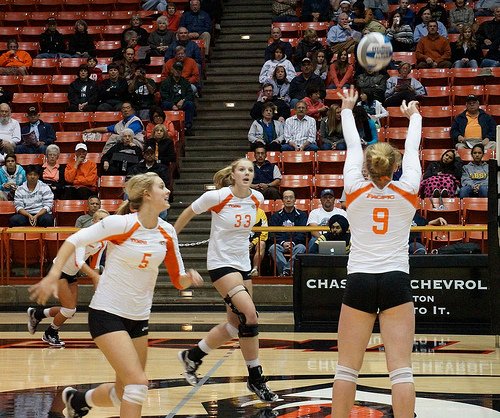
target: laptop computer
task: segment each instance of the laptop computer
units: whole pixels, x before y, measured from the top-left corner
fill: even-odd
[[[325,255],[346,255],[346,241],[319,241],[318,244],[318,253]]]

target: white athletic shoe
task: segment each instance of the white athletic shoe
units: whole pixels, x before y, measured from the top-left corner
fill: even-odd
[[[178,351],[178,358],[183,366],[184,370],[183,374],[186,380],[190,385],[195,386],[197,385],[200,379],[197,375],[196,372],[199,367],[202,363],[201,361],[199,362],[192,361],[188,356],[188,350]]]
[[[27,310],[27,318],[28,316],[27,324],[28,330],[30,334],[34,334],[36,331],[37,327],[40,322],[40,320],[36,319],[35,316],[36,309],[30,306]]]

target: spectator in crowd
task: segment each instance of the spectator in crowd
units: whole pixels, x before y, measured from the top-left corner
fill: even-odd
[[[167,10],[167,1],[165,0],[141,0],[141,8],[144,10],[148,10],[161,11],[163,12]]]
[[[40,119],[40,115],[38,109],[35,107],[29,107],[27,113],[28,122],[21,124],[21,141],[15,148],[15,152],[18,154],[45,154],[46,147],[51,144],[56,140],[56,136],[55,131],[51,124],[47,123]]]
[[[427,7],[425,7],[420,10],[421,14],[422,23],[416,25],[413,36],[415,43],[419,43],[420,39],[428,35],[428,25],[432,18],[431,10]],[[447,38],[448,34],[445,25],[439,21],[434,21],[437,25],[437,33],[442,37]]]
[[[90,128],[83,131],[82,133],[111,133],[111,135],[107,141],[101,153],[106,153],[114,144],[120,140],[120,136],[124,128],[131,128],[134,132],[134,143],[142,148],[144,143],[144,126],[140,118],[135,114],[135,110],[133,106],[130,102],[123,102],[121,108],[122,115],[123,119],[115,124],[104,127]]]
[[[150,48],[150,56],[164,56],[166,51],[169,47],[175,40],[175,33],[167,28],[168,20],[166,16],[162,15],[156,21],[157,29],[153,31],[149,34],[148,40],[148,44]]]
[[[346,216],[338,214],[333,214],[328,221],[329,231],[320,235],[314,242],[310,242],[309,249],[309,254],[317,254],[319,249],[318,242],[329,241],[344,241],[346,244],[346,253],[349,253],[350,249],[350,239],[349,224],[347,220]]]
[[[189,32],[188,36],[190,40],[199,39],[204,40],[205,48],[205,56],[208,56],[211,42],[212,22],[208,13],[202,10],[200,0],[190,0],[189,5],[189,10],[184,12],[181,18],[180,25],[186,28]]]
[[[146,138],[151,140],[153,130],[156,125],[160,124],[166,126],[168,136],[171,140],[175,142],[177,138],[177,133],[173,123],[166,119],[165,113],[161,107],[155,105],[150,108],[149,119],[148,123],[146,127]]]
[[[47,27],[45,31],[40,35],[39,43],[40,45],[39,52],[36,58],[67,58],[72,56],[67,53],[66,43],[63,36],[57,29],[57,20],[53,17],[47,18]]]
[[[154,128],[150,136],[146,142],[145,146],[153,148],[157,162],[166,166],[169,167],[171,163],[175,163],[177,159],[175,147],[174,142],[171,138],[168,131],[166,126],[163,124],[157,124]]]
[[[451,44],[453,68],[478,68],[483,56],[482,51],[478,46],[473,30],[472,26],[466,25],[461,25],[460,34],[457,42]]]
[[[337,53],[342,50],[346,50],[349,52],[353,51],[357,43],[361,38],[361,33],[353,29],[349,23],[349,18],[347,14],[341,13],[339,16],[339,20],[338,24],[331,27],[327,34],[327,41],[333,54]]]
[[[15,146],[20,143],[21,139],[21,131],[19,122],[11,117],[11,110],[10,106],[6,103],[2,103],[0,106],[0,163],[4,161],[5,154],[13,154],[15,151]]]
[[[283,232],[272,233],[273,242],[268,251],[269,256],[273,259],[276,265],[277,274],[280,276],[290,276],[293,272],[293,266],[296,256],[306,252],[306,233],[302,232]],[[287,190],[283,192],[283,209],[273,214],[270,219],[269,226],[307,226],[307,213],[295,208],[295,193],[291,190]],[[291,254],[290,262],[285,258],[285,254]]]
[[[318,50],[313,53],[312,59],[313,69],[314,74],[318,75],[321,79],[325,81],[327,76],[329,67],[326,56],[326,52],[323,50]]]
[[[5,157],[5,165],[0,167],[0,200],[14,200],[14,196],[16,189],[26,181],[26,174],[24,169],[21,165],[17,164],[17,158],[15,154],[7,154]]]
[[[91,112],[97,110],[98,98],[98,88],[97,83],[89,78],[89,71],[87,65],[83,64],[79,66],[78,73],[78,78],[69,85],[68,94],[68,99],[69,105],[66,111],[73,112]]]
[[[254,253],[252,260],[252,269],[249,275],[252,277],[258,276],[259,274],[261,264],[264,257],[265,256],[266,242],[268,238],[268,231],[263,231],[261,232],[252,232],[249,238],[249,249],[250,255]],[[266,214],[263,209],[259,207],[257,211],[256,221],[254,225],[256,227],[268,227],[268,222]]]
[[[368,115],[364,108],[361,106],[355,106],[352,112],[362,145],[365,146],[373,144],[378,142],[378,135],[375,123]]]
[[[340,14],[344,13],[348,16],[350,16],[352,12],[351,3],[349,0],[341,0],[337,7],[338,0],[335,0],[333,4],[332,5],[332,9],[334,10],[332,14],[332,22],[338,23]]]
[[[359,95],[360,100],[358,105],[363,107],[367,114],[373,121],[378,129],[382,126],[380,122],[381,119],[387,117],[389,114],[387,110],[383,107],[381,102],[375,99],[372,94],[361,91]]]
[[[193,41],[189,37],[189,32],[187,28],[180,26],[177,31],[177,39],[173,41],[169,48],[166,50],[165,57],[165,61],[167,61],[175,56],[176,49],[179,45],[185,47],[186,56],[191,58],[195,60],[199,66],[200,72],[203,61],[203,59],[200,47]]]
[[[282,151],[316,151],[319,149],[316,143],[316,123],[314,119],[306,115],[307,109],[306,104],[302,99],[295,104],[295,115],[288,118],[285,122],[283,140]]]
[[[422,20],[421,16],[424,10],[427,9],[431,12],[431,19],[442,23],[446,29],[448,26],[448,13],[444,7],[440,4],[438,4],[438,0],[428,0],[428,4],[425,8],[421,8],[417,14],[417,20]]]
[[[274,57],[274,52],[277,47],[281,47],[284,54],[289,60],[293,60],[293,48],[291,44],[287,42],[281,40],[282,32],[280,28],[276,27],[272,27],[271,30],[271,38],[270,38],[272,42],[266,47],[264,55],[265,61],[272,60]]]
[[[102,69],[98,67],[98,61],[96,57],[92,56],[87,59],[87,63],[86,64],[88,68],[89,72],[89,78],[94,81],[99,85],[100,85],[104,78],[103,79],[103,74]]]
[[[64,195],[64,191],[66,183],[65,180],[65,166],[59,163],[60,150],[58,146],[54,144],[47,146],[45,160],[42,166],[42,181],[48,185],[54,194],[55,199],[62,199]]]
[[[132,48],[124,48],[121,59],[114,61],[114,63],[118,66],[119,72],[120,77],[123,77],[128,83],[134,76],[137,68],[139,64],[135,57],[135,50]]]
[[[498,5],[498,1],[496,0],[479,0],[475,2],[474,6],[474,10],[475,16],[490,16],[494,15],[494,13],[495,7],[499,7]]]
[[[430,21],[427,26],[428,28],[428,35],[421,38],[417,44],[415,54],[417,62],[417,68],[451,68],[451,48],[448,39],[438,34],[438,21]]]
[[[337,208],[334,206],[335,198],[333,189],[323,189],[320,195],[321,207],[312,210],[309,215],[307,222],[307,226],[320,226],[329,225],[330,218],[334,215],[340,215],[347,219],[347,213],[342,209]],[[309,241],[309,253],[316,246],[315,242],[325,231],[311,231],[311,238]]]
[[[398,3],[399,6],[393,12],[392,16],[389,18],[393,20],[395,15],[399,14],[400,18],[399,25],[403,26],[404,25],[408,25],[413,29],[415,26],[416,15],[410,7],[410,0],[399,0]],[[392,26],[392,23],[389,24]]]
[[[133,143],[134,134],[132,130],[126,127],[121,134],[121,141],[118,142],[104,154],[102,156],[101,160],[104,175],[126,175],[129,168],[140,161],[142,157],[142,149]]]
[[[296,10],[297,0],[272,0],[272,22],[298,22],[299,18],[297,17]]]
[[[186,56],[186,49],[182,46],[177,46],[176,49],[175,56],[167,61],[164,65],[162,73],[162,79],[167,78],[170,74],[171,68],[176,62],[180,62],[182,65],[182,71],[181,76],[187,80],[188,80],[194,93],[196,94],[200,86],[200,74],[199,67],[195,60]]]
[[[409,254],[418,255],[423,255],[427,253],[426,246],[422,242],[422,234],[419,232],[411,232],[409,238]],[[417,212],[415,214],[411,224],[411,226],[425,226],[429,225],[434,226],[443,226],[447,225],[447,221],[441,217],[428,221]]]
[[[252,184],[252,188],[261,192],[265,199],[274,200],[282,198],[279,191],[279,186],[281,182],[282,175],[277,165],[267,160],[267,149],[262,145],[257,145],[254,150],[255,161],[254,162],[254,176]]]
[[[314,119],[318,122],[320,121],[322,117],[326,115],[328,108],[320,97],[320,89],[316,86],[312,85],[307,88],[307,96],[302,100],[306,103],[307,109],[306,114]]]
[[[261,95],[255,103],[250,111],[250,115],[252,119],[257,120],[261,119],[263,112],[263,108],[266,103],[273,103],[276,107],[273,119],[278,120],[283,123],[290,115],[290,109],[285,101],[277,97],[273,96],[274,90],[272,83],[265,83],[262,88]]]
[[[248,139],[250,143],[250,149],[253,150],[257,147],[264,146],[267,150],[276,151],[280,151],[283,138],[284,130],[283,123],[277,120],[272,120],[277,107],[271,102],[265,102],[262,107],[262,118],[253,121],[248,133]]]
[[[488,197],[488,174],[489,168],[487,162],[483,161],[484,152],[484,148],[483,144],[479,143],[473,146],[471,150],[473,161],[463,166],[462,170],[461,185],[459,196],[460,198],[471,197]]]
[[[54,196],[49,186],[39,180],[40,175],[38,166],[34,165],[30,165],[26,167],[26,181],[16,189],[14,197],[14,202],[16,214],[11,217],[9,221],[9,227],[28,226],[50,227],[54,226],[54,219],[51,213],[52,209]]]
[[[413,30],[411,26],[403,22],[402,18],[400,13],[396,11],[391,16],[389,20],[389,27],[386,33],[391,42],[394,51],[398,52],[402,51],[405,52],[409,52],[413,51],[414,47],[414,43]],[[402,0],[400,1],[408,2],[408,0]]]
[[[313,29],[306,29],[304,32],[303,37],[297,45],[294,57],[297,68],[295,69],[300,70],[300,66],[304,58],[308,58],[312,61],[313,56],[314,52],[318,51],[323,49],[323,46],[318,40],[317,32]]]
[[[449,33],[459,33],[464,25],[473,26],[474,22],[474,12],[472,8],[468,7],[467,0],[454,0],[455,6],[449,13]]]
[[[88,33],[88,25],[85,21],[80,19],[76,21],[74,26],[75,32],[69,36],[68,45],[68,53],[74,57],[81,58],[87,58],[92,56],[96,56],[96,49],[93,37]]]
[[[351,29],[361,34],[365,26],[366,22],[365,16],[366,8],[363,0],[356,0],[352,5],[352,10],[350,14],[348,22]],[[339,14],[339,25],[340,23],[341,17]],[[356,40],[359,41],[359,39]]]
[[[321,149],[341,150],[346,150],[346,146],[343,134],[341,122],[341,108],[336,104],[332,104],[329,109],[326,116],[321,120],[320,127]]]
[[[82,215],[76,219],[75,227],[80,228],[87,228],[93,224],[93,217],[96,212],[101,208],[101,201],[98,196],[89,196],[87,203],[88,206],[86,214]]]
[[[451,138],[456,144],[456,148],[467,148],[471,149],[476,144],[482,144],[484,149],[496,149],[496,144],[495,140],[496,134],[495,135],[496,126],[495,119],[480,108],[479,98],[474,95],[469,95],[466,100],[466,110],[456,116],[452,123],[450,134]]]
[[[325,85],[322,79],[313,72],[313,67],[311,59],[306,57],[301,61],[301,74],[295,77],[290,83],[289,94],[291,99],[290,103],[290,107],[295,107],[296,103],[306,97],[307,89],[310,86],[315,85],[320,91],[320,97],[323,98],[326,96],[326,92]]]
[[[146,29],[141,27],[142,23],[142,18],[138,15],[132,15],[130,22],[130,26],[123,31],[121,41],[122,45],[122,49],[128,46],[128,42],[125,37],[125,34],[129,31],[134,31],[137,36],[137,45],[142,46],[147,46],[148,44],[149,34]]]
[[[149,120],[149,110],[155,103],[156,82],[153,79],[146,77],[146,70],[142,67],[136,67],[135,73],[128,86],[128,90],[135,110],[136,110],[138,116],[143,120]]]
[[[500,37],[500,6],[496,6],[494,10],[494,16],[492,20],[488,20],[480,24],[476,34],[477,39],[480,44],[480,48],[491,49],[497,39],[498,40]],[[498,44],[497,46],[497,52],[498,50]]]
[[[388,11],[388,1],[386,0],[366,0],[368,1],[364,1],[365,6],[367,10],[371,10],[373,13],[374,18],[378,20],[382,20],[386,19]]]
[[[486,54],[482,60],[481,65],[482,68],[489,67],[500,67],[500,38],[496,38],[492,44],[488,49]]]
[[[302,22],[326,22],[330,20],[330,13],[331,9],[329,0],[304,0],[302,5],[301,18]]]
[[[65,199],[87,199],[96,192],[98,181],[97,167],[95,162],[86,159],[88,151],[85,143],[78,143],[75,148],[75,155],[73,159],[68,162],[65,168],[65,179],[66,183],[65,194]]]
[[[176,62],[172,67],[169,77],[160,84],[160,91],[162,104],[162,108],[166,110],[175,110],[184,111],[185,115],[185,119],[186,135],[192,135],[193,119],[195,111],[194,95],[190,82],[181,76],[183,68],[182,63]]]
[[[457,155],[454,149],[449,149],[443,153],[439,161],[436,161],[429,164],[423,175],[423,179],[420,186],[420,196],[424,198],[437,197],[454,197],[459,187],[462,174],[462,161]]]
[[[16,39],[9,39],[7,42],[7,51],[0,55],[0,75],[27,75],[33,61],[29,53],[25,51],[19,49],[18,43]]]
[[[388,77],[385,73],[381,73],[370,69],[366,69],[357,76],[355,83],[358,89],[370,94],[377,100],[381,102],[384,100],[385,92],[386,88],[386,84]]]
[[[7,103],[5,104],[10,104],[12,101],[13,97],[13,93],[7,90],[2,86],[0,86],[0,104]]]
[[[265,62],[260,72],[259,79],[259,83],[265,83],[267,79],[271,78],[273,76],[275,68],[279,65],[285,68],[287,79],[290,82],[296,75],[295,68],[284,53],[280,46],[277,46],[274,51],[274,58]]]
[[[272,77],[267,79],[264,83],[264,85],[271,84],[273,88],[272,98],[285,102],[288,108],[290,101],[289,91],[290,83],[287,78],[286,68],[278,64],[274,70]]]
[[[337,59],[330,64],[328,74],[326,80],[326,85],[329,89],[344,88],[348,88],[353,82],[354,67],[349,61],[348,57],[348,53],[346,49],[340,49],[337,54]]]
[[[365,24],[362,32],[363,34],[364,35],[371,32],[378,32],[384,34],[386,33],[386,28],[384,25],[374,18],[374,14],[372,10],[368,7],[365,12]]]
[[[119,68],[116,63],[110,63],[107,68],[108,72],[108,76],[98,87],[98,98],[99,104],[97,108],[98,111],[118,111],[122,108],[123,100],[129,100],[128,85],[127,81],[122,77],[120,75]]]
[[[400,64],[398,70],[399,76],[392,76],[386,81],[385,98],[385,107],[399,107],[404,99],[408,103],[414,100],[419,100],[419,97],[424,96],[426,93],[425,87],[420,82],[414,78],[408,76],[411,72],[411,63],[404,62]]]
[[[167,12],[165,16],[166,16],[168,20],[168,24],[167,26],[168,30],[175,32],[177,32],[179,28],[180,25],[181,13],[178,13],[176,7],[175,3],[171,2],[170,1],[167,5]]]
[[[215,23],[214,27],[215,35],[217,36],[220,34],[221,28],[220,24],[222,19],[223,9],[223,0],[201,0],[201,9],[209,14],[211,21]]]

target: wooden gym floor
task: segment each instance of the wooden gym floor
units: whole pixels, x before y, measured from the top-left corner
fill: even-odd
[[[187,385],[181,375],[181,367],[176,357],[178,350],[193,345],[215,324],[224,318],[220,312],[193,313],[154,313],[150,323],[150,346],[147,373],[150,380],[149,397],[143,408],[143,417],[228,418],[306,417],[317,418],[330,416],[331,386],[336,360],[336,334],[293,332],[293,313],[260,313],[261,360],[271,388],[280,395],[280,400],[272,405],[262,404],[246,388],[246,368],[235,340],[206,356],[200,370],[205,384],[194,387]],[[78,313],[60,332],[60,338],[67,342],[64,349],[50,348],[40,339],[49,321],[43,321],[34,337],[26,331],[26,314],[17,312],[0,314],[0,418],[62,417],[61,390],[68,385],[83,389],[113,379],[113,373],[100,351],[94,346],[86,329],[86,314]],[[495,338],[490,336],[418,335],[415,340],[413,364],[417,393],[416,413],[419,418],[479,418],[500,417],[500,349],[495,349]],[[351,417],[391,417],[389,387],[382,343],[378,334],[373,334],[360,375],[356,407]],[[115,408],[95,408],[86,416],[90,418],[119,416]]]

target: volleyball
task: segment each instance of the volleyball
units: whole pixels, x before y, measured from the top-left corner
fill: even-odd
[[[360,41],[357,50],[357,58],[360,65],[368,70],[378,71],[387,66],[391,60],[393,52],[392,46],[390,40],[384,35],[378,32],[372,32],[365,35]]]

